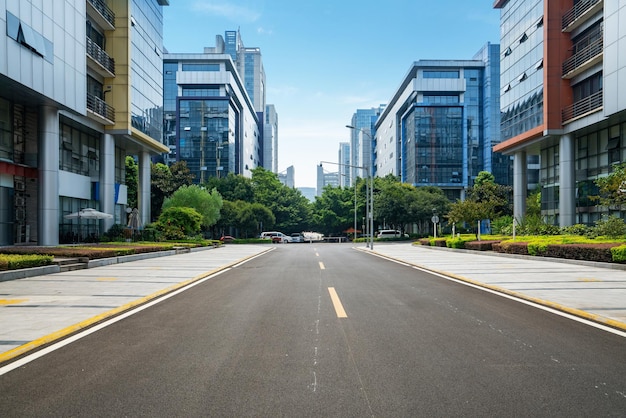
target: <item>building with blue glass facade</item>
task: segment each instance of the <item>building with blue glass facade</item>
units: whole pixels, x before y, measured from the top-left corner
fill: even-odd
[[[357,109],[353,115],[349,127],[351,128],[350,133],[350,184],[354,184],[357,178],[366,178],[372,171],[373,133],[374,129],[374,124],[385,108],[385,104],[381,104],[378,108],[364,109]],[[368,167],[366,170],[358,167]]]
[[[500,110],[499,99],[499,45],[487,44],[470,60],[420,60],[413,64],[390,102],[375,123],[374,150],[374,174],[381,177],[390,174],[401,177],[401,181],[418,186],[438,186],[452,199],[463,198],[466,189],[472,186],[476,175],[482,170],[492,172],[499,184],[512,184],[510,158],[492,152],[492,147],[500,141],[499,130]]]
[[[0,2],[1,43],[0,54],[0,245],[29,242],[44,245],[81,241],[94,238],[116,223],[125,225],[128,198],[125,174],[125,157],[134,156],[139,163],[138,210],[143,224],[150,222],[150,158],[168,150],[162,143],[162,28],[163,22],[162,7],[168,4],[168,0],[95,0],[46,2],[24,0]],[[67,219],[67,215],[85,208],[94,208],[114,216],[104,220]]]
[[[258,116],[229,54],[208,53],[200,54],[179,54],[169,53],[164,55],[163,63],[164,81],[164,103],[165,137],[170,148],[169,161],[186,161],[188,167],[193,175],[195,183],[202,184],[211,176],[222,177],[230,173],[251,177],[251,170],[262,165],[262,146]]]

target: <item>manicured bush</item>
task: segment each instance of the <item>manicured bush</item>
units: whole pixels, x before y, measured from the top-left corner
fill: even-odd
[[[430,240],[430,244],[431,246],[440,247],[446,247],[446,239],[444,238],[440,238],[434,239],[434,238]]]
[[[626,224],[623,219],[617,216],[613,215],[613,216],[596,221],[594,227],[592,227],[588,235],[589,236],[594,238],[604,236],[602,237],[615,238],[622,238],[626,236]]]
[[[44,266],[52,264],[53,257],[49,255],[25,254],[24,255],[12,254],[0,254],[0,270],[9,270],[20,269]]]
[[[446,246],[449,248],[461,249],[465,248],[465,243],[466,241],[461,238],[449,238],[447,239],[446,240]]]
[[[492,247],[494,251],[504,253],[513,254],[528,255],[528,242],[503,241],[499,243],[494,243]]]
[[[492,251],[493,249],[493,245],[496,244],[500,243],[502,241],[494,240],[487,240],[485,241],[475,241],[465,242],[464,247],[465,249],[479,251]]]
[[[615,262],[622,263],[626,263],[626,245],[621,245],[619,246],[613,247],[610,249],[612,257],[612,261]]]
[[[569,235],[584,236],[589,233],[590,228],[586,225],[582,224],[577,224],[561,228],[561,232],[564,234]]]
[[[619,245],[618,244],[604,243],[599,243],[595,244],[548,244],[544,255],[548,257],[583,260],[601,262],[612,262],[611,248]]]

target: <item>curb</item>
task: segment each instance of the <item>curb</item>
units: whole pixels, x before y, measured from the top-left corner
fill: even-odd
[[[103,313],[87,319],[12,349],[0,354],[0,366],[8,362],[42,347],[68,337],[77,332],[86,329],[112,317],[113,317],[165,295],[180,289],[190,284],[214,274],[232,267],[238,264],[258,256],[263,255],[275,248],[269,248],[261,252],[245,257],[214,269],[200,274],[192,278],[170,286],[162,290],[156,292]]]
[[[388,260],[420,268],[420,269],[445,276],[499,293],[510,296],[550,308],[575,316],[585,319],[592,322],[613,328],[622,331],[626,331],[626,323],[622,322],[599,315],[590,313],[579,309],[573,308],[551,301],[533,297],[514,291],[481,282],[452,273],[438,270],[425,266],[379,253],[375,251],[362,249],[355,246],[357,250],[375,255]]]

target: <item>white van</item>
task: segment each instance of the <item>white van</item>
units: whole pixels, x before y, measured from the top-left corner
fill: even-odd
[[[377,236],[378,239],[385,238],[409,238],[409,234],[402,234],[400,231],[396,230],[380,230]]]

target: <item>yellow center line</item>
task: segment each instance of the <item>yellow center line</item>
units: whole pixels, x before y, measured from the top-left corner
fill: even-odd
[[[334,307],[338,318],[347,318],[347,315],[338,296],[336,291],[334,287],[329,287],[328,290]]]
[[[319,266],[321,270],[325,270],[325,267],[323,262],[319,262]]]

